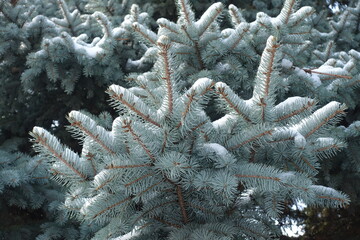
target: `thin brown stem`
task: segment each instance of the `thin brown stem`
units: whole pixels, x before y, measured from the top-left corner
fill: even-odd
[[[181,212],[183,219],[183,221],[185,224],[189,222],[185,206],[185,202],[183,196],[181,188],[178,184],[176,187],[177,197],[178,195],[178,201],[180,206]]]
[[[154,156],[149,149],[144,143],[141,139],[140,136],[135,133],[131,126],[131,121],[127,122],[128,121],[124,120],[124,124],[123,128],[125,128],[133,137],[135,141],[137,141],[144,150],[149,157],[154,163],[156,160]]]
[[[128,201],[132,199],[132,197],[127,197],[129,198],[126,198],[114,204],[113,204],[102,210],[93,216],[93,219],[104,213],[109,210],[119,205]]]
[[[187,12],[186,5],[184,1],[185,0],[180,0],[180,4],[185,16],[185,18],[187,22],[187,23],[191,23],[190,16],[189,18],[189,13]]]
[[[250,123],[251,123],[251,121],[241,110],[236,107],[234,103],[232,103],[228,97],[228,95],[229,94],[225,93],[225,88],[221,87],[218,87],[216,93],[220,94],[222,98],[226,101],[231,109],[235,110],[237,114],[241,116],[244,120]]]
[[[111,98],[120,102],[128,108],[134,112],[139,116],[150,123],[158,127],[161,127],[161,125],[150,117],[150,116],[143,113],[139,110],[136,108],[135,108],[134,104],[132,104],[128,102],[124,99],[123,98],[123,94],[119,94],[119,95],[112,91],[113,90],[108,90],[108,94],[109,93]]]
[[[310,69],[302,69],[306,72],[309,73],[313,73],[323,75],[332,76],[338,78],[352,79],[352,77],[351,76],[341,75],[327,73],[315,71]]]
[[[36,138],[35,140],[40,144],[46,148],[49,152],[63,163],[74,172],[83,179],[86,180],[87,180],[87,176],[82,173],[78,170],[64,158],[63,157],[61,153],[57,153],[47,142],[47,139],[42,136],[40,136],[36,134],[34,134]]]
[[[315,101],[308,101],[306,105],[299,109],[291,112],[291,113],[284,115],[275,120],[274,122],[279,122],[289,118],[297,115],[301,113],[315,105]]]
[[[247,28],[243,30],[243,31],[240,35],[238,39],[234,42],[230,48],[230,50],[233,50],[239,43],[243,38],[248,31],[249,31],[249,27],[247,27]]]
[[[192,39],[188,33],[185,26],[182,26],[183,31],[184,31],[188,38],[188,39],[192,41],[194,45],[193,45],[196,55],[198,62],[200,66],[200,69],[204,69],[204,63],[202,59],[199,45],[198,41]]]
[[[164,62],[165,66],[164,67],[165,73],[165,77],[163,78],[166,82],[167,92],[169,105],[168,108],[168,114],[171,115],[173,111],[173,92],[172,85],[173,83],[171,77],[171,72],[169,59],[168,52],[170,45],[166,45],[164,44],[158,43],[161,49],[161,52],[158,54],[163,57]]]
[[[216,14],[211,16],[211,20],[207,21],[207,24],[205,28],[203,28],[202,32],[199,33],[199,37],[201,37],[204,33],[215,20],[222,11],[222,9],[220,9],[216,8]]]
[[[306,138],[313,134],[315,132],[321,127],[336,116],[336,115],[344,113],[344,111],[342,110],[338,110],[336,111],[328,117],[326,118],[319,124],[304,136]]]
[[[132,168],[143,167],[152,166],[152,164],[145,164],[129,165],[116,165],[110,164],[110,165],[105,167],[105,169],[119,169]]]
[[[271,135],[273,131],[274,130],[270,130],[266,131],[255,136],[245,141],[233,146],[228,148],[228,149],[233,150],[234,150],[250,142],[254,141],[259,138],[266,135]]]
[[[258,175],[245,175],[235,174],[236,177],[245,178],[256,178],[260,179],[273,180],[279,182],[280,182],[280,178],[275,177],[271,177]]]
[[[144,175],[126,184],[123,186],[127,187],[147,177],[149,177],[155,175],[154,173],[150,173],[145,175]]]
[[[182,226],[177,224],[166,221],[158,217],[154,217],[153,219],[166,225],[177,228],[181,228]]]
[[[74,126],[78,128],[87,135],[91,138],[110,154],[113,155],[116,153],[110,149],[101,139],[99,139],[98,135],[93,134],[91,131],[84,126],[83,125],[80,121],[76,121],[76,120],[70,117],[68,117],[69,121],[71,122],[71,126]]]
[[[291,12],[296,1],[294,0],[292,0],[290,4],[290,6],[287,12],[286,13],[285,24],[288,24],[288,22],[290,18]]]

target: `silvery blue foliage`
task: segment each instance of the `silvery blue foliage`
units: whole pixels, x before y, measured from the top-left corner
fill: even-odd
[[[0,185],[5,190],[42,184],[30,180],[33,175],[20,168],[41,160],[41,171],[63,186],[65,191],[53,193],[59,198],[48,207],[62,219],[42,225],[43,233],[38,239],[60,238],[73,239],[111,239],[135,230],[135,239],[266,239],[278,237],[281,233],[274,221],[283,213],[286,205],[300,199],[310,206],[331,207],[345,207],[350,201],[347,195],[330,187],[322,186],[316,179],[320,172],[329,186],[340,188],[330,173],[331,166],[327,160],[342,150],[350,156],[341,165],[348,171],[358,165],[356,158],[358,135],[358,121],[347,127],[337,127],[347,108],[352,111],[358,107],[357,90],[359,83],[358,62],[360,56],[356,49],[358,5],[350,7],[328,22],[323,14],[297,0],[249,1],[252,10],[240,9],[248,4],[226,6],[226,1],[211,4],[207,1],[176,0],[178,18],[176,22],[165,18],[151,19],[151,13],[163,12],[155,6],[170,6],[155,0],[140,7],[132,4],[140,1],[92,1],[78,0],[24,1],[0,2],[0,18],[3,23],[0,42],[1,80],[11,96],[11,100],[2,99],[0,104],[12,107],[12,111],[0,111],[6,122],[0,130],[24,133],[30,123],[25,122],[21,128],[11,123],[12,118],[24,119],[27,114],[35,125],[36,112],[43,113],[36,126],[31,133],[35,148],[41,155],[34,157],[21,157],[20,165],[11,165],[8,160],[18,156],[13,152],[1,152],[7,164],[1,172],[3,177]],[[68,115],[69,130],[82,146],[79,153],[62,144],[53,133],[59,127],[48,127],[56,117],[64,124],[62,113],[74,108]],[[107,95],[118,114],[114,121],[107,112],[97,116],[77,109],[84,108],[95,114],[106,109],[103,89],[108,86]],[[67,228],[68,219],[78,221],[79,228]],[[29,194],[42,199],[35,202],[44,206],[46,197]],[[58,102],[66,106],[54,114]],[[205,6],[207,10],[199,14],[195,10]],[[29,208],[27,200],[23,200],[24,207]],[[46,196],[50,191],[42,189]]]
[[[33,157],[19,152],[17,146],[23,141],[19,138],[17,139],[13,138],[1,144],[0,153],[0,180],[0,187],[1,203],[0,211],[4,214],[12,214],[13,211],[21,209],[25,211],[24,212],[20,230],[14,231],[11,227],[19,223],[18,219],[9,217],[4,223],[0,233],[0,237],[6,239],[33,239],[37,236],[37,239],[78,239],[79,231],[77,228],[77,224],[68,219],[66,212],[59,210],[64,198],[62,187],[55,184],[50,180],[51,176],[48,170],[50,166],[45,159],[38,156]],[[34,221],[39,221],[43,232],[40,235],[40,229],[34,228]]]
[[[313,8],[305,7],[295,10],[295,1],[287,0],[276,18],[260,13],[254,23],[235,22],[242,18],[234,5],[230,6],[236,30],[227,29],[222,35],[216,20],[224,8],[221,3],[214,4],[196,21],[188,0],[178,0],[178,5],[180,17],[176,24],[160,18],[157,22],[160,26],[158,34],[138,22],[132,24],[139,37],[147,44],[149,55],[155,62],[153,69],[146,73],[128,76],[134,84],[131,88],[112,84],[107,90],[113,107],[120,113],[108,131],[89,116],[77,111],[71,111],[67,117],[70,123],[69,130],[83,145],[81,153],[77,154],[61,143],[57,138],[41,127],[35,127],[31,133],[35,148],[43,156],[49,157],[53,163],[52,168],[56,181],[68,186],[69,192],[64,203],[70,214],[85,224],[94,228],[94,239],[124,235],[134,229],[139,233],[134,239],[155,239],[167,237],[171,239],[267,239],[279,236],[280,231],[273,221],[283,212],[286,202],[300,199],[310,206],[342,207],[350,203],[347,195],[328,187],[318,185],[314,178],[321,169],[323,159],[331,157],[346,146],[345,137],[331,132],[345,113],[347,106],[331,99],[317,108],[318,101],[310,97],[290,96],[291,91],[285,92],[279,90],[284,83],[284,76],[290,79],[301,76],[308,79],[309,89],[323,88],[321,78],[312,76],[312,72],[286,58],[285,51],[300,51],[293,59],[307,57],[304,52],[293,46],[308,41],[305,37],[290,37],[297,30],[309,30],[306,19],[313,13]],[[216,72],[214,66],[233,54],[227,47],[242,45],[251,46],[259,36],[267,39],[254,71],[244,79],[252,90],[245,95],[238,88],[235,92],[231,87],[234,82],[219,74],[222,70],[217,69],[217,79],[210,79]],[[333,75],[344,75],[332,66],[326,67],[323,63],[318,70]],[[223,52],[209,61],[209,45]],[[255,56],[263,43],[259,40],[250,50]],[[208,114],[208,108],[217,109],[216,119]],[[288,88],[299,87],[289,80]]]
[[[41,45],[41,49],[32,53],[27,56],[27,64],[29,68],[21,76],[23,85],[25,89],[34,89],[41,80],[41,75],[44,71],[49,81],[46,84],[50,89],[59,87],[57,83],[60,80],[61,87],[66,93],[71,94],[74,90],[76,83],[84,79],[88,79],[87,95],[90,99],[94,94],[94,86],[105,86],[111,83],[120,82],[123,78],[128,58],[136,58],[137,54],[136,51],[141,51],[141,47],[136,48],[130,32],[122,26],[113,27],[113,24],[118,25],[116,22],[111,22],[109,18],[104,14],[100,12],[95,12],[92,14],[83,14],[77,9],[71,11],[64,0],[58,0],[57,2],[62,14],[61,18],[48,18],[39,16],[33,19],[29,24],[30,26],[39,24],[42,19],[50,25],[54,30],[55,34],[44,36]],[[90,3],[84,8],[96,9],[101,6],[96,7],[94,3]],[[145,24],[146,19],[142,20],[136,16],[141,13],[136,12],[134,17]],[[100,33],[95,29],[101,28]]]

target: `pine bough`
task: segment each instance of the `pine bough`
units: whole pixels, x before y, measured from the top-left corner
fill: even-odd
[[[77,111],[72,111],[68,117],[71,132],[84,144],[80,156],[60,143],[58,139],[42,128],[36,126],[31,133],[36,150],[53,160],[51,171],[55,174],[55,179],[69,187],[64,207],[70,215],[93,227],[95,239],[104,239],[122,235],[136,227],[140,233],[139,239],[153,239],[166,235],[173,239],[228,239],[244,237],[258,239],[267,239],[279,233],[272,220],[282,212],[285,201],[303,200],[306,204],[327,207],[343,207],[349,203],[347,196],[333,189],[316,185],[314,177],[320,167],[321,160],[332,155],[346,145],[338,139],[332,138],[329,130],[344,113],[345,106],[337,102],[331,102],[314,112],[316,101],[306,97],[293,97],[276,104],[276,91],[279,81],[276,65],[280,63],[276,53],[281,45],[273,35],[269,37],[256,75],[253,96],[247,100],[243,100],[224,83],[205,78],[198,79],[188,90],[180,90],[176,78],[176,71],[170,51],[172,43],[168,37],[162,35],[156,42],[158,53],[157,65],[163,69],[156,78],[140,78],[146,84],[141,93],[115,85],[109,86],[108,93],[114,106],[121,115],[114,120],[111,132],[106,130],[89,117]],[[228,111],[223,117],[212,122],[203,109],[213,94],[219,100],[221,108]]]

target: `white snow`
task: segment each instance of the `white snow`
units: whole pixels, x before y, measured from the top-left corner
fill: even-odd
[[[316,69],[313,69],[313,71],[323,73],[331,74],[336,75],[340,75],[349,76],[349,71],[348,73],[347,69],[351,69],[353,64],[350,62],[344,66],[343,64],[342,67],[334,67],[337,63],[338,62],[334,59],[329,59],[325,64]]]
[[[134,95],[142,97],[146,97],[147,96],[147,92],[142,88],[138,87],[132,87],[127,90],[131,91]]]
[[[229,35],[230,37],[232,33],[236,31],[234,29],[230,29],[228,28],[221,31],[221,37],[224,38],[224,39],[229,37]]]
[[[271,22],[272,26],[276,29],[279,29],[283,24],[282,18],[281,20],[280,18],[280,14],[279,17],[273,18],[271,18]]]
[[[294,138],[295,146],[299,148],[304,148],[306,144],[306,140],[304,136],[298,132],[296,128],[294,127],[293,127],[289,129],[291,132],[291,134]]]
[[[340,105],[340,103],[335,101],[331,101],[331,102],[327,104],[321,108],[314,112],[316,113],[313,114],[324,115],[328,115],[325,113],[329,112],[332,112],[338,109],[339,109]]]
[[[330,137],[321,137],[323,138],[318,138],[316,141],[320,143],[322,145],[330,145],[334,143],[334,139]]]
[[[82,45],[78,43],[74,42],[74,50],[77,51],[82,50],[86,52],[87,56],[91,58],[95,58],[97,55],[98,54],[104,50],[98,46],[98,44],[94,46],[88,46]]]
[[[334,67],[330,65],[321,65],[323,66],[318,67],[320,68],[314,69],[314,71],[327,72],[342,71],[342,68],[336,67]],[[327,63],[331,63],[336,64],[332,61],[330,61],[334,59],[329,59]]]
[[[304,148],[306,144],[306,140],[304,136],[303,136],[299,133],[297,134],[296,134],[294,138],[295,146],[299,148]]]
[[[304,70],[297,67],[295,68],[295,72],[298,76],[307,80],[310,81],[315,88],[319,87],[321,84],[320,78],[317,76],[319,75],[314,73],[310,74],[306,73]]]
[[[295,73],[299,76],[305,78],[307,78],[308,77],[305,71],[297,67],[295,69]]]
[[[258,12],[256,15],[256,17],[257,21],[252,22],[258,25],[259,25],[259,21],[260,22],[265,25],[267,26],[271,26],[272,22],[271,16],[270,18],[267,14],[266,14],[262,12]]]
[[[316,88],[320,86],[322,84],[320,79],[318,75],[319,74],[311,74],[311,76],[312,82],[314,87]]]
[[[359,134],[360,132],[360,121],[356,121],[349,126],[349,127],[344,130],[346,134],[349,134],[351,136],[355,136]]]
[[[231,65],[227,63],[225,64],[220,63],[216,65],[215,70],[219,71],[220,72],[227,72],[231,70]]]
[[[254,193],[257,190],[254,188],[249,188],[247,189],[246,189],[241,193],[239,201],[240,204],[245,204],[243,205],[250,203],[251,201],[251,197]]]
[[[352,48],[349,52],[350,55],[357,59],[360,59],[360,52],[357,51],[353,49]]]
[[[121,95],[122,94],[124,99],[129,102],[135,103],[139,101],[139,98],[130,91],[129,90],[115,84],[113,84],[108,88],[111,90],[117,94],[117,95]]]
[[[277,105],[276,107],[279,108],[284,108],[286,105],[290,105],[297,104],[295,103],[299,101],[304,98],[297,96],[293,96],[295,97],[290,97],[285,100]]]
[[[224,147],[219,144],[215,143],[207,143],[203,145],[203,146],[209,150],[210,150],[214,151],[217,155],[222,156],[226,155],[228,152]]]
[[[235,120],[236,117],[233,115],[228,114],[219,119],[213,122],[212,123],[212,124],[215,129],[224,128],[228,125],[229,121],[234,120]]]
[[[142,58],[137,60],[128,59],[126,65],[126,69],[132,69],[137,68],[137,69],[141,68],[144,64],[143,65],[144,60],[143,62],[144,59]]]
[[[59,121],[57,120],[53,120],[51,126],[51,128],[57,128],[59,125]]]
[[[117,28],[114,28],[112,32],[114,36],[121,36],[125,35],[126,32],[124,28],[120,27],[115,27]]]
[[[357,121],[353,123],[347,128],[351,128],[349,127],[353,128],[358,131],[360,130],[360,121]]]
[[[201,78],[199,79],[193,84],[191,88],[194,89],[194,88],[203,87],[211,84],[212,80],[211,80],[208,78]]]
[[[282,63],[281,63],[283,68],[288,69],[290,69],[293,65],[293,63],[287,59],[282,59]]]
[[[138,231],[137,232],[138,228],[136,226],[132,231],[120,237],[112,239],[115,240],[129,240],[133,237],[137,236],[141,233]]]
[[[278,176],[281,180],[285,181],[288,180],[292,180],[290,179],[295,177],[294,172],[290,172],[292,171],[288,172],[285,172],[278,174]]]
[[[338,85],[334,84],[329,84],[326,88],[326,90],[330,92],[334,92],[335,93],[338,89]]]
[[[295,22],[307,15],[310,15],[308,14],[312,12],[315,10],[311,7],[309,6],[306,6],[302,7],[298,10],[292,14],[291,15],[291,20]]]

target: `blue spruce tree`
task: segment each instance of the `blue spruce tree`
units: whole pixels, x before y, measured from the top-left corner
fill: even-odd
[[[138,234],[134,239],[156,239],[160,238],[177,239],[266,239],[279,237],[281,231],[274,221],[283,211],[286,203],[301,200],[310,206],[331,207],[345,207],[349,202],[347,195],[328,187],[317,185],[315,178],[325,160],[347,146],[341,134],[333,134],[336,125],[345,113],[346,106],[338,102],[323,99],[324,104],[316,110],[318,101],[308,96],[290,95],[297,91],[302,92],[301,86],[293,79],[306,78],[303,85],[310,89],[328,89],[321,81],[322,75],[342,77],[333,66],[320,65],[324,70],[321,76],[313,76],[314,70],[304,70],[304,65],[295,65],[284,52],[299,52],[294,58],[301,60],[307,57],[306,51],[297,48],[310,37],[295,33],[301,30],[309,30],[311,24],[306,20],[315,11],[308,6],[295,10],[295,0],[286,0],[278,16],[272,17],[261,13],[253,23],[239,22],[234,29],[220,30],[216,20],[223,9],[222,3],[215,3],[196,21],[188,0],[178,0],[179,16],[177,24],[160,18],[157,22],[160,26],[158,34],[136,22],[131,25],[149,47],[147,56],[156,57],[155,65],[150,72],[129,75],[134,87],[127,88],[117,85],[111,85],[107,92],[119,115],[113,122],[111,130],[106,130],[90,117],[78,111],[71,111],[68,116],[70,133],[83,144],[82,152],[78,154],[59,142],[59,140],[43,128],[35,127],[31,133],[36,150],[51,161],[55,180],[69,187],[63,207],[74,217],[90,228],[94,239],[103,239],[116,237],[135,229]],[[233,91],[231,87],[237,82],[219,74],[227,68],[216,67],[223,65],[232,54],[240,67],[247,61],[231,52],[242,45],[255,60],[257,52],[264,48],[253,73],[246,75],[243,86]],[[233,19],[241,19],[236,7],[232,5]],[[230,74],[241,75],[243,69],[239,67],[238,71]],[[220,112],[214,115],[210,112],[215,108]],[[348,71],[346,64],[340,71]],[[284,86],[294,91],[283,90]]]
[[[51,175],[47,170],[51,167],[44,159],[32,156],[28,142],[28,132],[34,124],[45,126],[60,135],[64,132],[63,128],[65,121],[64,115],[73,108],[77,108],[89,104],[93,106],[92,111],[98,114],[105,109],[105,90],[107,85],[118,80],[114,78],[108,81],[83,74],[80,63],[87,60],[86,65],[91,68],[93,58],[98,50],[107,54],[114,52],[127,51],[123,56],[123,60],[112,65],[111,71],[101,67],[103,76],[119,69],[126,69],[127,58],[134,57],[142,51],[132,40],[131,34],[122,27],[117,28],[115,35],[106,16],[99,12],[95,14],[92,6],[86,6],[85,1],[77,1],[68,3],[64,1],[40,1],[36,0],[26,1],[5,1],[0,1],[0,61],[1,103],[0,137],[1,161],[0,172],[0,215],[7,220],[1,227],[0,238],[12,239],[77,239],[80,235],[79,225],[71,221],[58,207],[65,200],[62,187],[50,180]],[[98,44],[93,46],[79,40],[75,42],[72,38],[82,34],[82,41],[86,38],[85,33]],[[139,21],[148,19],[146,13],[137,13],[136,17]],[[110,20],[123,20],[126,13]],[[102,32],[98,22],[110,32],[109,36],[106,31]],[[76,84],[76,89],[90,89],[84,93],[74,90]],[[120,40],[122,34],[129,37]],[[109,58],[115,62],[121,58]],[[96,102],[104,102],[96,108]],[[107,44],[106,50],[101,48]],[[102,65],[106,65],[101,57]],[[106,113],[99,117],[107,117]],[[98,88],[99,92],[91,90]],[[129,5],[124,11],[128,12]]]
[[[350,1],[337,15],[319,1],[250,1],[224,7],[231,2],[196,1],[180,0],[162,2],[155,0],[149,2],[137,1],[48,0],[4,1],[0,2],[1,37],[0,42],[0,81],[4,87],[1,100],[0,173],[1,214],[10,215],[13,205],[31,212],[37,208],[46,218],[41,219],[43,233],[36,239],[112,239],[130,232],[136,232],[132,239],[272,239],[281,236],[280,224],[276,224],[292,204],[303,201],[310,207],[341,208],[357,201],[358,189],[355,184],[358,174],[359,123],[357,119],[359,74],[357,68],[359,57],[357,50],[359,3]],[[4,238],[34,238],[39,232],[39,225],[16,231],[1,231]],[[29,152],[26,133],[34,125],[39,125],[31,133],[35,148],[41,154],[33,157],[18,152]],[[77,146],[64,134],[65,114],[74,108],[66,117],[70,123],[68,129],[81,144]],[[108,111],[113,112],[106,104],[106,97],[117,111],[114,121]],[[176,4],[178,19],[171,15]],[[66,145],[61,144],[55,135],[65,139]]]

